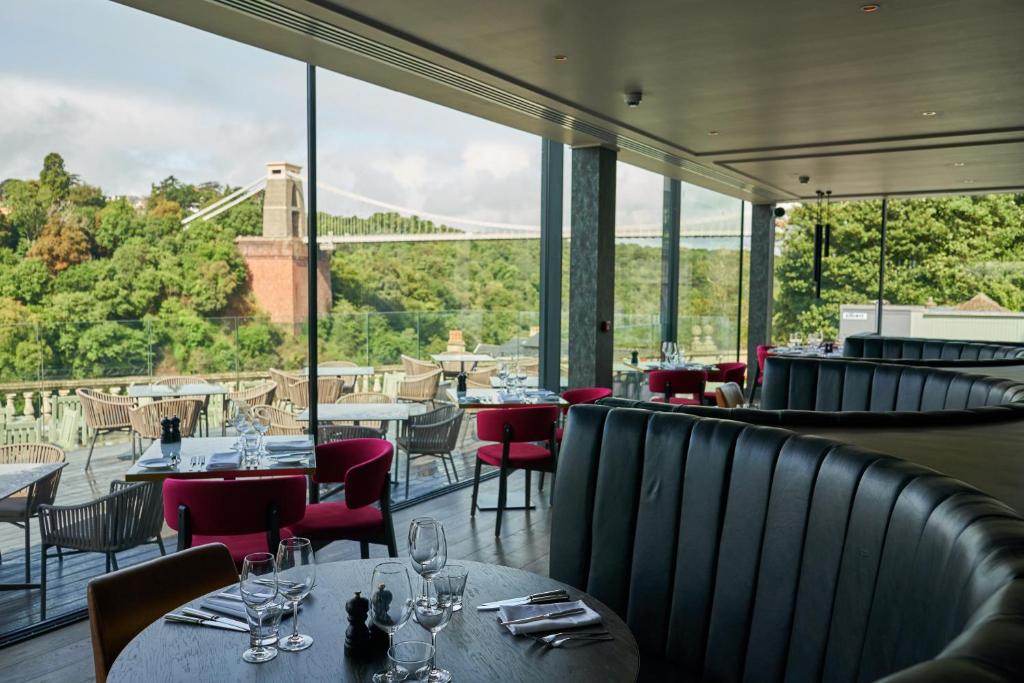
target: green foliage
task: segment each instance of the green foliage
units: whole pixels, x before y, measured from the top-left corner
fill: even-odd
[[[38,182],[33,180],[26,181],[14,179],[6,182],[3,187],[3,204],[8,212],[7,220],[14,234],[14,247],[19,246],[19,242],[24,241],[25,247],[39,235],[47,218],[48,205],[40,197],[40,186]]]
[[[0,249],[0,298],[9,298],[23,304],[39,304],[50,289],[50,274],[45,264],[38,259],[19,256],[9,249]]]
[[[322,212],[318,212],[318,229],[321,234],[341,235],[420,234],[457,233],[463,232],[448,226],[435,224],[431,221],[414,216],[407,217],[395,212],[377,212],[365,218],[354,216],[337,216]]]
[[[43,166],[39,176],[40,194],[46,203],[53,204],[62,202],[67,199],[72,185],[78,179],[66,170],[63,156],[52,151],[44,157]]]
[[[98,224],[95,236],[96,244],[104,255],[108,255],[114,252],[121,244],[134,237],[140,237],[144,235],[143,228],[144,222],[137,212],[126,199],[121,198],[106,205],[98,215]]]
[[[214,218],[211,222],[216,223],[235,236],[257,236],[262,235],[263,221],[263,195],[261,193],[251,197]]]
[[[69,359],[74,377],[95,377],[146,374],[149,357],[149,344],[145,330],[112,321],[85,326],[77,337],[76,354]]]

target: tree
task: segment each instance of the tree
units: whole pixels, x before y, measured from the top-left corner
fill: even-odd
[[[4,184],[3,201],[8,210],[7,220],[14,233],[13,239],[16,249],[23,242],[26,249],[31,241],[37,238],[46,222],[49,204],[40,199],[39,185],[37,181],[10,180]]]
[[[81,218],[66,212],[54,212],[50,216],[39,237],[34,242],[27,253],[28,256],[38,258],[44,262],[51,271],[55,273],[65,270],[70,266],[88,260],[91,254],[89,238],[83,226]]]
[[[24,258],[7,249],[0,249],[0,298],[8,298],[27,305],[41,303],[51,287],[51,275],[45,264],[41,260],[34,258]]]
[[[129,239],[143,236],[143,222],[138,213],[125,198],[119,198],[106,205],[98,215],[98,224],[94,240],[101,249],[103,254],[112,254],[118,247]]]
[[[39,179],[40,183],[40,189],[48,200],[49,205],[62,202],[67,199],[71,188],[77,178],[66,171],[64,158],[59,153],[51,152],[44,159]]]

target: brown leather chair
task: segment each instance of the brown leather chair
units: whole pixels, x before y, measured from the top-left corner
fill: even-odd
[[[129,642],[148,625],[183,603],[238,581],[238,575],[227,547],[222,544],[208,544],[188,549],[96,578],[88,584],[87,597],[97,683],[104,683],[115,659]]]

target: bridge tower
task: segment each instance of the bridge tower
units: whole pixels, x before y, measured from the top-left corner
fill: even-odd
[[[300,166],[284,162],[267,163],[267,176],[264,194],[262,237],[236,237],[237,246],[247,265],[251,290],[259,308],[268,313],[272,323],[298,325],[306,321],[308,310],[307,282],[309,265],[307,243],[306,216]],[[332,252],[321,247],[317,264],[317,311],[322,314],[328,313],[332,304],[330,262]]]

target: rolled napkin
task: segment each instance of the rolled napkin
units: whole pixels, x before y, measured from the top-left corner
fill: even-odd
[[[497,613],[499,622],[513,621],[555,612],[559,612],[582,608],[584,612],[568,616],[534,621],[523,624],[510,624],[506,626],[513,635],[517,635],[551,631],[555,631],[602,624],[601,616],[581,601],[548,604],[505,606],[499,608]]]
[[[266,449],[271,452],[295,451],[308,450],[312,450],[312,442],[307,439],[291,439],[286,441],[279,441],[275,440],[266,442]]]
[[[206,470],[231,470],[240,468],[242,455],[236,451],[220,452],[212,454],[207,460]]]

